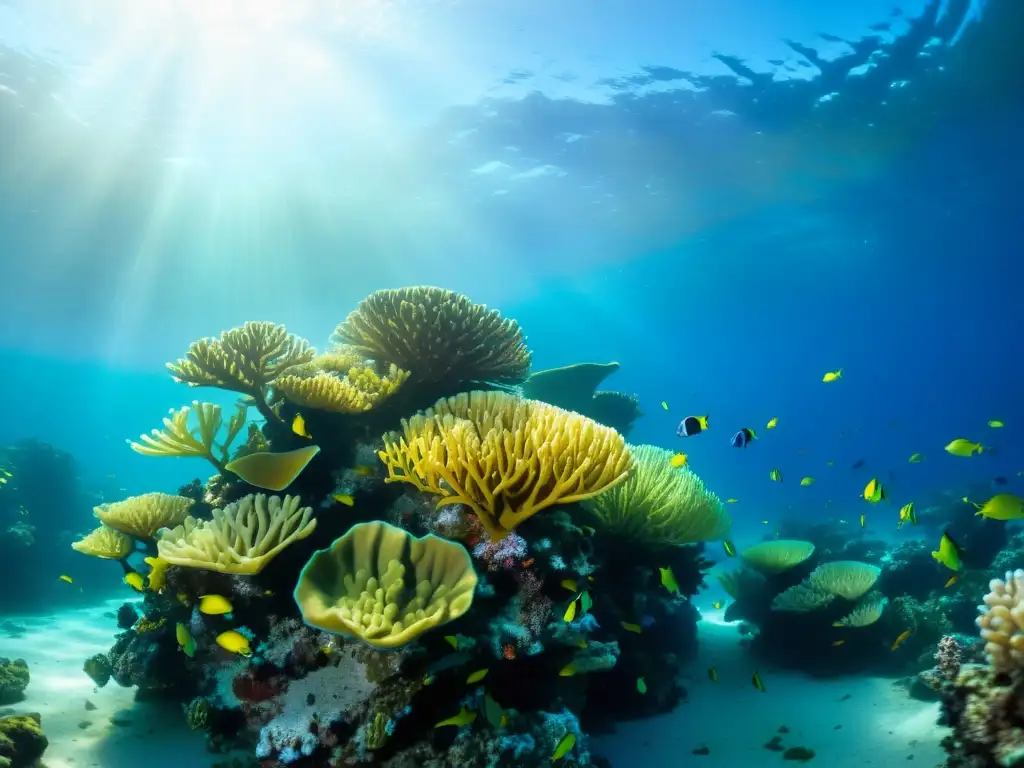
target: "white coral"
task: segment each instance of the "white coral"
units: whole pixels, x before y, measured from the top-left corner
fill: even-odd
[[[985,644],[985,651],[993,667],[999,672],[1024,665],[1024,585],[1024,570],[1007,572],[1004,580],[995,579],[990,582],[990,591],[983,599],[984,605],[979,606],[979,616],[976,621]]]

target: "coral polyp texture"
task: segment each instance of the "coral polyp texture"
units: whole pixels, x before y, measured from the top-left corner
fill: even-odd
[[[982,638],[985,642],[985,652],[994,668],[1000,671],[1024,668],[1024,570],[1007,571],[1004,580],[994,579],[989,583],[989,592],[983,598],[983,605],[978,607],[980,614],[976,620]]]
[[[158,541],[159,556],[166,562],[174,565],[228,573],[250,575],[259,573],[282,550],[294,542],[308,537],[317,525],[311,507],[300,507],[300,498],[291,496],[281,497],[258,494],[247,496],[225,508],[213,510],[213,520],[207,521],[187,517],[181,525],[164,531]]]
[[[152,539],[161,528],[177,526],[184,521],[194,503],[194,499],[165,493],[153,492],[96,507],[93,512],[102,524],[138,539]]]
[[[102,524],[83,538],[71,544],[72,548],[83,554],[103,559],[121,560],[128,556],[134,549],[134,544],[131,537]]]
[[[778,539],[758,543],[748,548],[741,553],[741,558],[745,564],[757,570],[767,574],[777,574],[791,569],[806,561],[814,552],[815,548],[813,543],[807,541]]]
[[[875,566],[857,561],[834,561],[818,565],[808,577],[807,582],[814,589],[853,601],[865,595],[876,583],[882,570]]]
[[[524,380],[529,372],[531,357],[521,329],[516,321],[503,318],[498,311],[473,302],[462,294],[436,287],[417,286],[377,291],[369,296],[336,328],[332,340],[344,344],[379,363],[392,364],[412,373],[414,380],[463,382],[482,381],[514,383]]]
[[[888,599],[882,595],[870,594],[861,600],[848,614],[837,621],[835,625],[850,628],[861,628],[873,625],[880,619],[888,603]]]
[[[266,402],[267,388],[270,383],[293,367],[313,360],[317,354],[306,341],[288,333],[284,326],[268,322],[250,322],[240,327],[222,332],[218,338],[204,338],[192,343],[183,359],[166,365],[175,379],[194,387],[213,387],[238,392],[250,397],[264,416],[272,420],[278,418]]]
[[[293,596],[306,623],[323,630],[353,636],[376,648],[391,649],[405,645],[426,631],[451,621],[465,614],[471,607],[477,579],[469,553],[460,545],[432,535],[418,538],[399,528],[380,521],[355,525],[327,549],[315,553],[301,573]]]
[[[673,452],[647,445],[628,447],[636,462],[636,467],[629,479],[586,501],[584,505],[599,521],[600,527],[607,532],[647,546],[673,546],[702,541],[722,539],[728,536],[732,523],[720,499],[706,488],[697,476],[685,467],[674,467],[671,463]]]
[[[371,410],[380,402],[393,395],[409,377],[409,373],[392,364],[383,376],[377,374],[372,368],[365,366],[351,368],[343,378],[333,373],[320,372],[308,377],[290,374],[274,380],[274,388],[295,405],[336,413],[361,413]]]
[[[439,505],[461,503],[473,509],[488,534],[499,539],[538,512],[552,506],[585,500],[626,481],[636,464],[621,434],[578,414],[502,392],[475,391],[438,401],[430,410],[402,421],[402,431],[386,433],[380,457],[389,470],[386,482],[406,482],[421,490],[441,496]]]
[[[224,426],[221,406],[194,400],[191,405],[173,411],[163,421],[164,427],[161,431],[155,429],[148,435],[141,435],[139,441],[129,443],[132,449],[139,454],[150,456],[191,457],[206,458],[221,472],[229,459],[228,453],[232,443],[246,423],[246,409],[240,406]],[[226,427],[225,434],[219,445],[216,443],[222,427]],[[189,421],[194,413],[196,426],[190,428]]]

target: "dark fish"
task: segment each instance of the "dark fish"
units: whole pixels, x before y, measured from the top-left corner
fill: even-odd
[[[870,25],[869,28],[872,31],[877,31],[882,32],[890,30],[891,26],[888,22],[880,22],[875,24]]]
[[[730,443],[733,447],[740,448],[745,448],[756,437],[752,429],[747,428],[743,428],[732,436]]]
[[[683,419],[679,424],[676,431],[677,436],[682,437],[689,437],[698,434],[704,430],[708,429],[708,414],[700,417],[694,416],[689,416]]]
[[[993,479],[993,482],[997,485],[1007,485],[1007,478],[1003,476],[998,476]]]
[[[865,459],[857,459],[852,465],[851,469],[858,469],[862,468],[865,464]]]

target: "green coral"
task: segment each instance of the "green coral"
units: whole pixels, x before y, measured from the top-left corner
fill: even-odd
[[[193,731],[198,731],[206,729],[209,723],[209,719],[211,710],[210,704],[207,699],[199,697],[195,699],[186,706],[184,708],[186,720],[189,729]]]
[[[383,712],[377,712],[372,719],[366,724],[365,733],[365,742],[368,750],[376,750],[381,748],[386,744],[388,737],[387,730],[388,716]]]
[[[30,677],[28,665],[23,659],[12,660],[5,658],[0,658],[0,704],[10,704],[21,700],[25,689],[29,683]]]
[[[41,719],[38,713],[0,718],[0,768],[28,768],[35,765],[48,746],[48,741],[41,728]]]

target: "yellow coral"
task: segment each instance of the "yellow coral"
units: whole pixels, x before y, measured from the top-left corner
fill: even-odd
[[[466,381],[520,382],[528,375],[531,359],[521,329],[514,320],[503,319],[498,311],[474,303],[464,295],[435,287],[418,286],[391,290],[380,290],[367,297],[336,329],[332,338],[379,362],[393,363],[403,370],[411,371],[417,381]]]
[[[188,511],[194,503],[193,499],[175,495],[154,492],[132,497],[116,502],[99,506],[94,509],[95,516],[106,526],[139,539],[153,539],[158,530],[165,527],[171,527],[181,524],[188,515]]]
[[[846,616],[835,622],[835,626],[851,628],[860,628],[872,625],[880,619],[888,603],[888,599],[878,594],[872,594],[867,596]]]
[[[472,508],[491,537],[499,540],[527,518],[552,505],[571,503],[589,498],[626,481],[635,463],[621,434],[577,414],[501,392],[471,392],[438,401],[432,409],[402,421],[403,433],[392,432],[384,435],[384,449],[378,454],[389,470],[386,482],[408,482],[420,490],[442,496],[437,505],[463,503]]]
[[[791,612],[809,612],[825,606],[834,600],[835,595],[827,591],[815,587],[805,581],[790,587],[779,594],[773,600],[771,606],[772,610]]]
[[[170,564],[234,574],[252,575],[258,573],[285,547],[310,535],[316,526],[311,507],[299,508],[299,497],[287,496],[283,498],[259,494],[247,496],[223,509],[214,509],[212,521],[198,521],[188,516],[181,525],[162,534],[158,542],[159,556]]]
[[[742,560],[751,567],[768,574],[777,574],[788,570],[807,560],[813,553],[815,548],[813,544],[807,541],[778,539],[758,543],[748,548],[741,553]]]
[[[871,590],[878,579],[881,572],[878,567],[857,561],[834,561],[818,565],[807,579],[809,586],[814,589],[853,601],[858,599]]]
[[[1024,667],[1024,569],[1005,573],[1005,580],[994,579],[989,583],[990,592],[983,597],[984,605],[979,607],[980,614],[976,620],[982,638],[985,642],[985,651],[993,667],[999,672]]]
[[[175,379],[194,387],[209,386],[238,392],[249,396],[265,418],[272,421],[280,419],[269,406],[266,399],[268,385],[291,368],[312,361],[316,354],[306,341],[288,333],[284,326],[268,322],[246,322],[243,326],[225,331],[217,339],[205,338],[192,343],[184,359],[166,365]]]
[[[153,620],[146,616],[142,616],[136,623],[134,627],[135,634],[142,634],[154,631],[166,624],[167,618],[162,616],[155,620]]]
[[[101,525],[83,538],[72,543],[72,548],[81,553],[98,558],[122,560],[128,556],[134,550],[134,545],[130,536],[103,525]]]
[[[193,401],[191,406],[185,406],[177,410],[172,410],[169,417],[164,417],[164,430],[152,430],[151,435],[140,435],[140,442],[130,442],[130,447],[139,454],[150,456],[199,457],[207,459],[222,473],[229,459],[229,447],[246,423],[246,407],[240,406],[229,420],[223,442],[218,447],[216,441],[223,423],[221,406],[215,404]],[[197,427],[191,430],[188,424],[191,413],[196,415]],[[216,447],[219,454],[213,453]]]
[[[672,452],[648,444],[628,448],[636,460],[636,469],[627,481],[619,484],[588,500],[583,505],[600,520],[600,528],[614,535],[629,539],[647,546],[673,546],[728,537],[731,521],[720,499],[706,488],[697,476],[686,467],[675,468],[671,463]]]
[[[294,595],[306,624],[328,631],[354,636],[377,648],[392,649],[405,645],[423,633],[462,616],[471,606],[477,579],[470,556],[461,545],[429,534],[421,539],[384,521],[356,524],[328,549],[316,552],[301,572]]]
[[[338,413],[359,413],[371,410],[382,400],[391,396],[409,378],[409,373],[391,364],[387,374],[380,376],[369,366],[353,367],[344,378],[328,373],[318,373],[310,377],[287,375],[273,381],[274,388],[296,405]]]
[[[353,348],[345,345],[338,345],[308,362],[292,367],[288,369],[288,375],[307,377],[313,376],[319,373],[332,373],[344,376],[354,367],[360,367],[366,364],[362,354]]]

